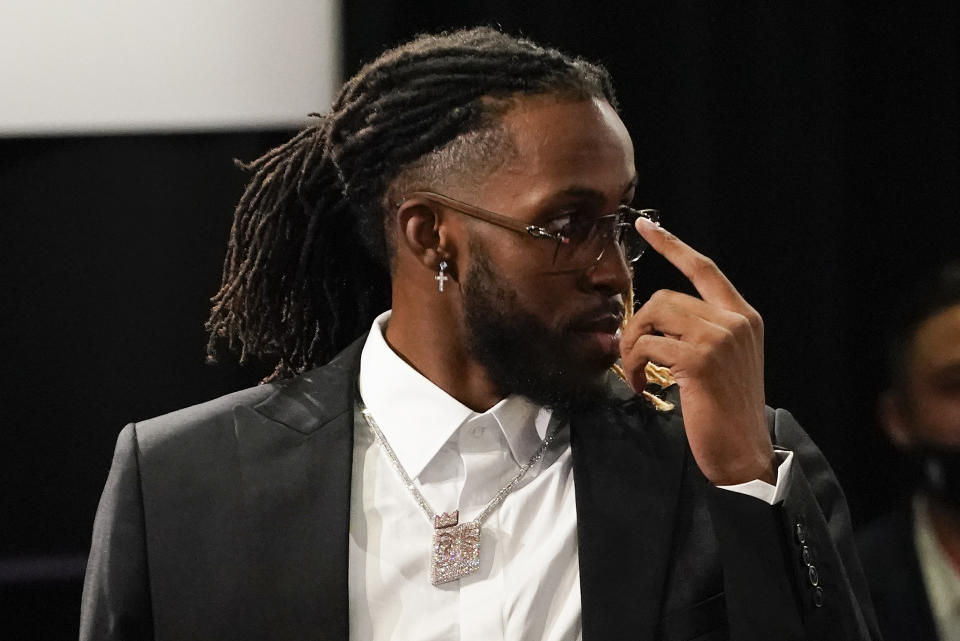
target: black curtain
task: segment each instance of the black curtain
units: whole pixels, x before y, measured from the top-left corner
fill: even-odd
[[[117,434],[127,422],[145,419],[255,384],[263,372],[228,364],[212,367],[205,364],[205,324],[211,295],[216,291],[234,207],[246,178],[232,163],[233,157],[250,160],[287,137],[288,132],[235,133],[0,139],[0,269],[4,302],[0,303],[0,334],[3,338],[2,399],[0,403],[0,637],[14,639],[76,638],[81,582],[94,513],[107,475]]]

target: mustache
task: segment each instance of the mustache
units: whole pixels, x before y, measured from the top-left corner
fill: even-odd
[[[625,313],[625,307],[623,303],[615,299],[610,299],[597,306],[576,314],[566,323],[568,329],[590,324],[600,319],[608,318],[611,316],[615,317],[618,323],[622,323]]]

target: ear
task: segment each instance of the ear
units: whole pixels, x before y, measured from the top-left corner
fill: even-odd
[[[888,389],[880,396],[877,408],[879,421],[884,431],[896,447],[901,450],[909,449],[912,443],[912,434],[909,427],[908,413],[910,409],[905,406],[907,401],[897,390]]]
[[[441,261],[446,261],[452,267],[455,254],[449,235],[449,228],[444,222],[440,208],[433,203],[424,199],[415,198],[406,201],[399,206],[396,215],[398,234],[398,248],[414,258],[431,272],[438,271]],[[456,281],[456,275],[448,270],[449,277]]]

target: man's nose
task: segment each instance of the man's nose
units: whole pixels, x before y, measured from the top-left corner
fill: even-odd
[[[611,242],[602,252],[594,264],[587,271],[585,275],[591,289],[601,289],[608,295],[626,294],[630,288],[632,277],[632,271],[624,256],[619,244]]]

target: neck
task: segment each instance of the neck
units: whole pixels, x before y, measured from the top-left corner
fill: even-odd
[[[938,541],[947,554],[956,573],[960,574],[960,511],[958,507],[932,497],[928,497],[927,502],[930,520]]]
[[[459,292],[455,289],[440,295],[435,291],[429,296],[421,297],[417,305],[404,304],[404,298],[394,291],[394,306],[385,336],[388,345],[402,358],[424,376],[451,396],[474,411],[484,412],[508,394],[496,386],[485,369],[472,358],[467,349],[458,312]]]

